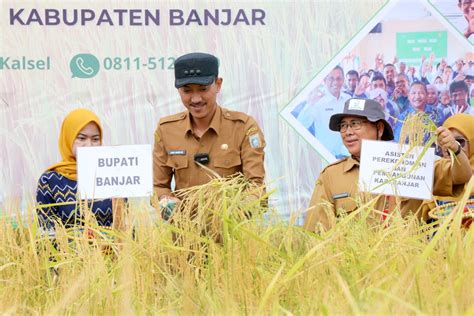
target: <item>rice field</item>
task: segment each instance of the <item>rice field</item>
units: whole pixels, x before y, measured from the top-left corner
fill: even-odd
[[[294,224],[299,214],[295,213],[289,223],[280,219],[275,211],[264,209],[262,200],[257,200],[241,178],[216,179],[207,184],[190,190],[188,201],[170,222],[162,221],[148,204],[133,203],[124,215],[124,228],[105,231],[89,220],[82,231],[73,231],[58,227],[55,241],[41,235],[32,215],[30,222],[14,226],[4,217],[0,224],[0,309],[3,314],[121,314],[278,314],[299,315],[368,314],[375,315],[398,314],[441,314],[474,315],[474,293],[471,279],[474,263],[474,231],[460,228],[460,212],[455,213],[436,225],[420,225],[415,218],[402,219],[396,213],[386,222],[370,226],[365,219],[373,211],[369,205],[363,205],[354,214],[338,219],[337,225],[329,232],[311,233]]]

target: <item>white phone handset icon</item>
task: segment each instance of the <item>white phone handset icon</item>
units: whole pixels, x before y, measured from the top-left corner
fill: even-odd
[[[94,71],[92,67],[88,67],[84,66],[84,61],[82,57],[80,57],[76,59],[76,64],[79,70],[83,72],[83,73],[88,75],[92,75]]]

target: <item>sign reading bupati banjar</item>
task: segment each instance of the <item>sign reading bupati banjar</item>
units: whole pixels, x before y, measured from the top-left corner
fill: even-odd
[[[65,135],[76,137],[82,125],[67,134],[63,126],[68,114],[78,109],[86,109],[94,113],[98,131],[93,148],[113,148],[141,144],[156,146],[161,122],[187,116],[186,98],[175,82],[175,62],[178,57],[195,52],[210,54],[218,58],[217,103],[232,119],[245,120],[241,112],[253,118],[255,126],[209,148],[192,148],[192,154],[199,153],[207,157],[211,168],[215,161],[229,161],[218,174],[229,174],[247,159],[242,148],[252,146],[258,131],[258,157],[264,157],[264,180],[267,192],[273,192],[268,203],[285,218],[295,217],[301,223],[320,173],[324,167],[350,155],[339,131],[328,128],[331,116],[343,111],[345,101],[354,96],[379,102],[394,133],[395,140],[399,142],[403,123],[412,113],[425,113],[434,126],[441,126],[446,119],[458,113],[474,114],[474,53],[467,37],[470,25],[456,4],[441,8],[445,1],[398,0],[348,1],[134,1],[112,0],[90,1],[52,1],[1,0],[0,5],[0,175],[0,217],[20,212],[23,217],[31,214],[40,197],[49,197],[48,185],[54,180],[59,191],[84,193],[87,197],[140,196],[151,213],[157,214],[147,201],[152,187],[145,176],[154,174],[135,149],[123,154],[98,156],[78,165],[73,139],[64,139]],[[196,167],[190,149],[184,153],[162,161],[174,173],[187,174],[184,170],[173,169]],[[84,168],[92,170],[88,177],[90,192],[82,187]],[[447,18],[455,8],[460,18],[455,28]],[[189,66],[187,76],[201,76],[203,69]],[[230,146],[240,134],[246,137],[238,149]],[[197,135],[176,131],[176,140]],[[185,150],[176,143],[167,142],[171,150]],[[138,193],[133,190],[144,184],[147,189]],[[206,133],[220,133],[214,125]],[[117,169],[122,168],[120,173],[100,173]],[[198,101],[196,107],[205,106],[207,101]],[[109,193],[102,195],[98,191],[109,189]],[[169,191],[177,188],[171,181]]]

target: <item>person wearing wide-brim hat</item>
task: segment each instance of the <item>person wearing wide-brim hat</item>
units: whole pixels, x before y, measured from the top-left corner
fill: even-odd
[[[37,212],[40,226],[45,234],[54,235],[57,224],[63,225],[67,228],[82,226],[84,218],[80,208],[80,199],[77,195],[78,191],[77,162],[77,148],[81,147],[102,146],[102,127],[98,116],[90,110],[81,108],[71,111],[63,120],[58,143],[62,160],[48,168],[39,178],[36,192]],[[112,226],[114,217],[112,198],[102,200],[96,200],[90,203],[90,208],[99,226]]]
[[[364,203],[374,198],[373,196],[360,193],[358,186],[359,164],[362,140],[371,140],[390,141],[394,139],[393,131],[390,125],[385,119],[385,114],[382,107],[377,101],[369,99],[352,98],[345,103],[343,112],[330,117],[329,127],[332,131],[339,132],[343,142],[351,155],[328,166],[322,170],[315,186],[305,220],[305,229],[314,230],[320,225],[325,229],[331,228],[335,223],[335,218],[343,213],[349,213],[356,210],[358,203]],[[439,191],[455,184],[466,183],[470,177],[466,176],[466,169],[470,175],[470,165],[465,154],[459,151],[459,144],[455,141],[453,136],[447,128],[440,127],[437,131],[439,145],[443,148],[453,150],[459,157],[452,167],[450,159],[441,159],[445,161],[436,164],[434,189]],[[394,199],[380,195],[376,201],[374,209],[382,212],[387,209],[391,210],[395,206]],[[405,199],[400,206],[402,215],[408,214],[410,210],[415,212],[421,204],[419,200]]]

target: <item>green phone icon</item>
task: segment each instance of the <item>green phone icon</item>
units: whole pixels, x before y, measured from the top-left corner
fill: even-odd
[[[90,78],[94,77],[98,73],[100,66],[99,60],[95,56],[91,54],[77,54],[71,59],[70,64],[70,69],[72,73],[72,78]]]

